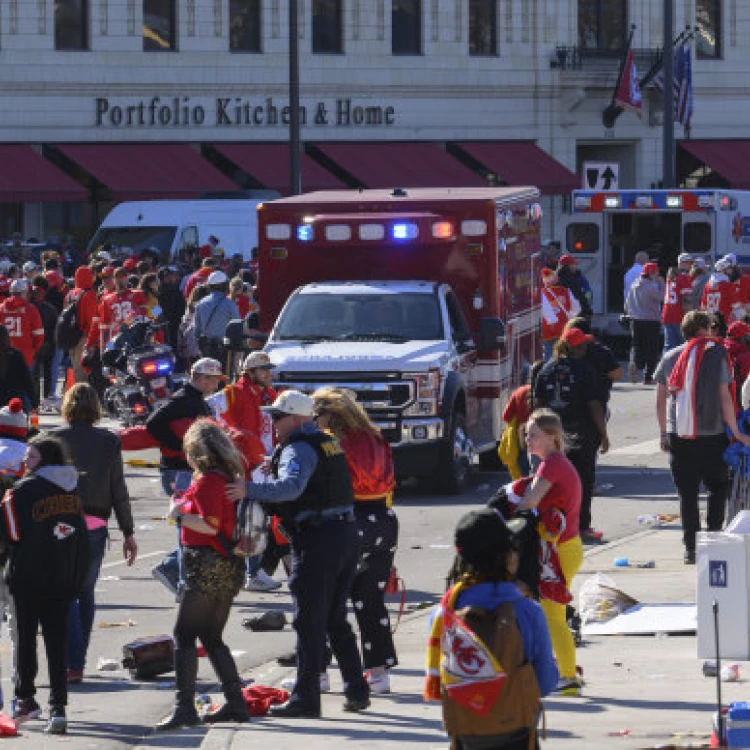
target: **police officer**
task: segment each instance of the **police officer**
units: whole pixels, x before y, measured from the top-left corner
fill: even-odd
[[[365,679],[355,637],[345,613],[359,558],[359,536],[354,520],[352,483],[344,454],[335,438],[318,430],[313,418],[313,401],[299,391],[289,390],[277,397],[272,405],[262,408],[271,414],[278,441],[271,463],[271,477],[267,483],[239,482],[227,486],[230,499],[239,500],[246,496],[260,501],[280,517],[291,541],[292,567],[289,585],[294,601],[294,627],[297,633],[298,665],[297,679],[289,701],[270,710],[272,716],[313,718],[321,716],[319,675],[325,670],[326,635],[329,640],[342,674],[346,699],[343,709],[354,713],[369,707],[369,687]]]

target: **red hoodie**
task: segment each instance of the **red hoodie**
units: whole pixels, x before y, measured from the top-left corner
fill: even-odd
[[[44,330],[40,315],[36,307],[19,296],[11,296],[0,305],[0,323],[8,329],[11,346],[21,351],[28,366],[32,366],[35,355],[44,342]]]
[[[84,340],[87,338],[94,319],[97,315],[97,309],[98,303],[96,293],[93,288],[94,282],[94,275],[92,269],[87,266],[80,266],[75,273],[75,288],[68,293],[65,300],[65,306],[78,299],[77,319],[84,336]]]

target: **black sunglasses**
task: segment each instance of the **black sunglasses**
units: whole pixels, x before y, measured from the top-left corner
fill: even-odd
[[[272,422],[275,424],[280,421],[284,418],[288,416],[287,414],[278,412],[274,412],[271,416],[272,418]]]

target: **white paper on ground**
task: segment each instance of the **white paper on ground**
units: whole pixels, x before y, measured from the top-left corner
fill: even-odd
[[[697,606],[693,603],[680,603],[646,604],[641,603],[631,608],[607,622],[599,623],[592,622],[583,626],[582,635],[646,635],[660,633],[695,633],[697,629]]]

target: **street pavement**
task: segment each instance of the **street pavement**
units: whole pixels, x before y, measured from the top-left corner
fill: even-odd
[[[150,570],[175,543],[175,530],[162,521],[167,502],[160,494],[157,470],[147,467],[128,467],[127,477],[133,500],[140,559],[129,569],[122,562],[120,533],[110,523],[112,540],[97,590],[98,607],[84,684],[71,688],[68,736],[52,739],[40,733],[45,723],[36,721],[24,725],[18,742],[37,749],[63,743],[72,748],[197,748],[242,750],[246,748],[333,747],[354,742],[369,748],[413,744],[428,748],[446,747],[438,706],[424,704],[421,697],[427,606],[439,601],[452,557],[452,534],[456,521],[466,510],[482,505],[505,476],[499,473],[476,473],[471,489],[459,498],[426,495],[409,486],[398,491],[396,508],[402,529],[396,563],[408,589],[406,611],[395,638],[401,664],[392,673],[392,694],[374,697],[371,709],[359,716],[343,715],[339,674],[332,668],[332,693],[323,699],[324,720],[291,722],[257,718],[250,725],[188,730],[161,737],[150,729],[171,708],[173,674],[148,683],[132,681],[125,670],[99,671],[99,659],[121,659],[122,645],[137,637],[171,633],[176,609],[167,591],[150,576]],[[710,730],[714,682],[701,676],[694,636],[674,638],[590,638],[578,654],[587,682],[582,698],[547,699],[548,748],[644,747],[668,743],[672,732],[698,731],[704,740]],[[612,451],[600,459],[597,480],[601,492],[594,500],[594,521],[610,543],[589,549],[574,590],[594,571],[607,571],[627,593],[644,602],[694,601],[695,569],[683,567],[679,523],[655,530],[638,524],[638,515],[679,511],[663,455],[657,450],[653,389],[622,383],[615,387],[610,425]],[[270,610],[292,611],[286,585],[277,593],[262,594],[242,592],[235,602],[225,636],[244,675],[263,685],[276,685],[294,671],[276,666],[275,657],[294,647],[292,628],[275,633],[252,633],[242,628],[241,619]],[[210,665],[201,659],[199,691],[221,698]],[[6,706],[10,699],[8,641],[4,631],[0,646]],[[655,569],[614,569],[613,558],[624,556],[634,560],[655,560]],[[39,703],[47,699],[46,669],[40,639]],[[726,686],[726,698],[742,698],[742,682]],[[60,420],[42,416],[42,429]],[[154,451],[130,456],[155,460]],[[630,737],[608,736],[629,729]]]

